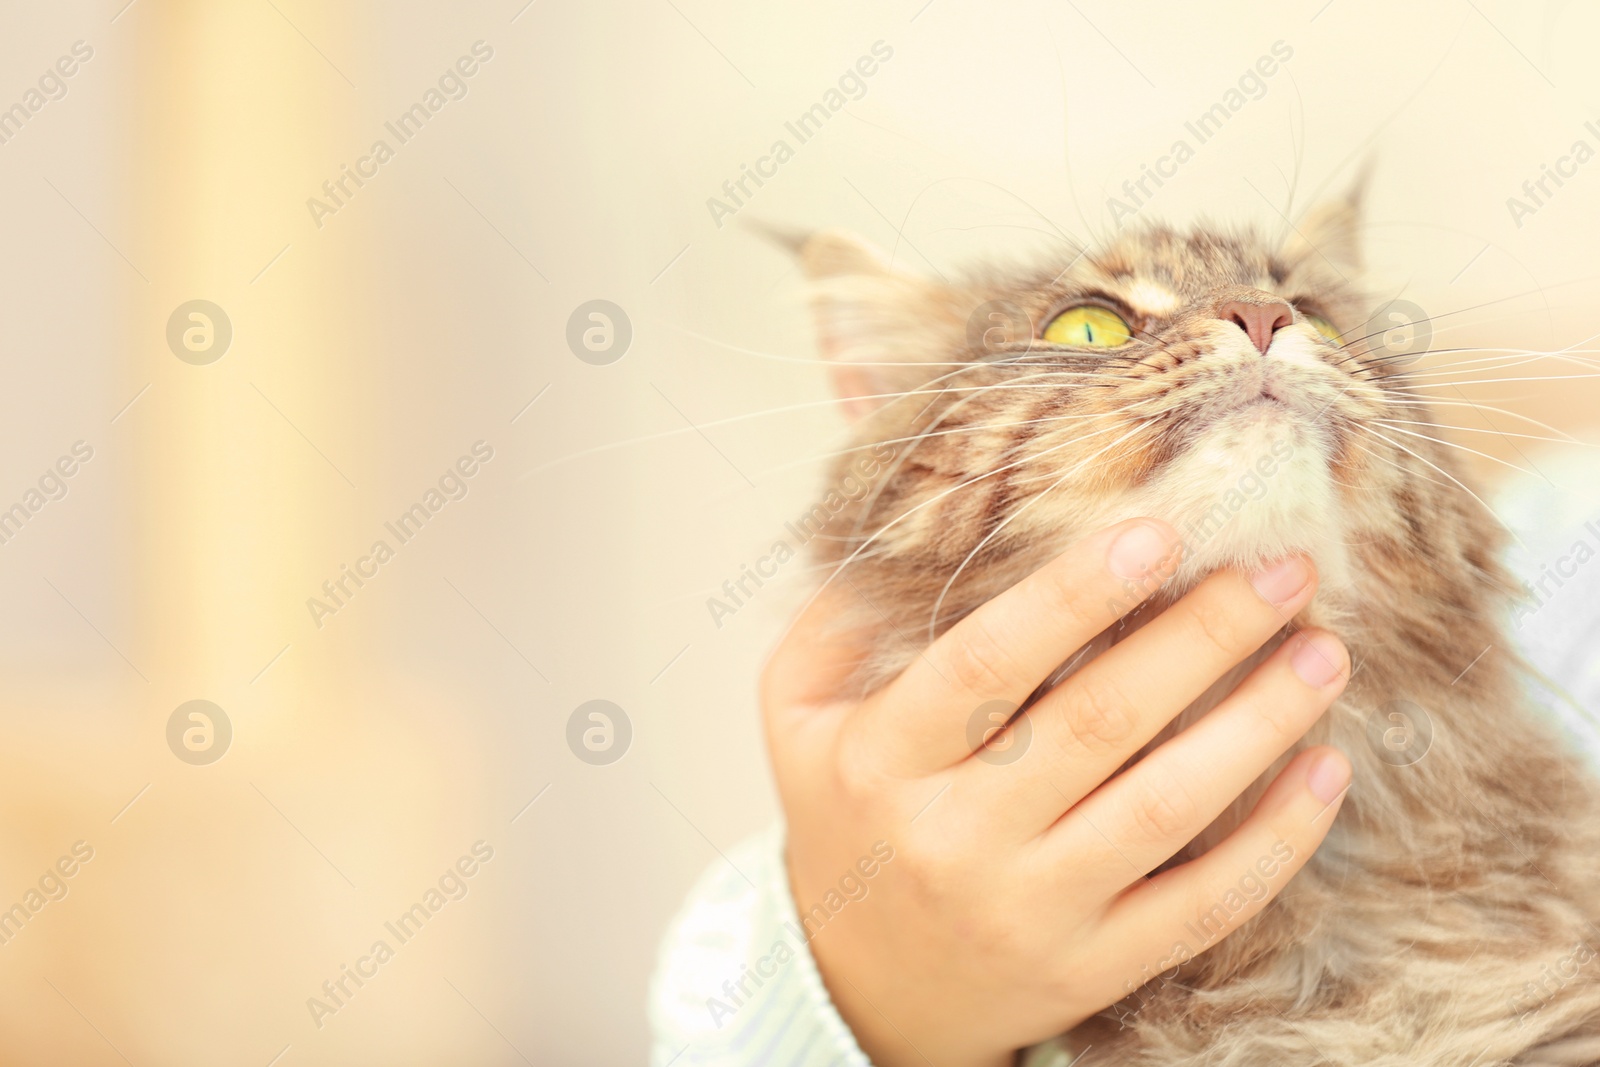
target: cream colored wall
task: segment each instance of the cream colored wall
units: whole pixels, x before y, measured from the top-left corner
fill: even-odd
[[[1107,202],[1280,40],[1294,53],[1140,214],[1270,224],[1372,155],[1370,251],[1379,275],[1432,314],[1451,314],[1448,343],[1594,347],[1600,160],[1586,165],[1519,228],[1505,202],[1581,137],[1600,150],[1600,80],[1584,51],[1600,24],[1590,5],[1308,3],[979,5],[959,0],[751,5],[706,0],[354,5],[111,0],[0,13],[0,105],[16,100],[78,39],[95,54],[1,151],[0,501],[9,506],[79,439],[95,454],[0,552],[6,738],[0,776],[0,906],[17,899],[81,839],[95,854],[0,952],[0,1031],[9,1059],[71,1063],[629,1063],[645,1054],[644,988],[658,934],[697,871],[776,814],[752,694],[759,662],[806,585],[798,562],[718,627],[705,600],[769,550],[813,490],[842,427],[814,366],[790,264],[738,224],[748,220],[857,228],[913,269],[940,270],[1110,232]],[[480,440],[494,450],[454,500],[318,628],[305,605]],[[318,227],[305,204],[480,40],[493,51],[452,99]],[[177,305],[199,297],[224,308],[235,335],[222,359],[195,367],[169,351],[164,328]],[[204,767],[180,761],[165,739],[174,708],[199,697],[222,706],[235,732],[226,756]],[[634,336],[620,362],[591,366],[566,347],[568,316],[595,298],[624,307]],[[567,718],[592,698],[625,708],[634,738],[619,762],[594,767],[567,748]],[[408,944],[383,929],[481,839],[494,855]],[[1480,387],[1569,430],[1583,429],[1598,393],[1584,382]],[[894,52],[805,145],[784,128],[880,41]],[[318,1028],[305,1002],[382,937],[395,956]],[[725,226],[705,203],[780,138],[796,150]],[[1507,439],[1475,434],[1470,444],[1521,463]]]

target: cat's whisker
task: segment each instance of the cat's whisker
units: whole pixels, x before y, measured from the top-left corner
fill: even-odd
[[[1586,447],[1600,447],[1600,443],[1588,442],[1571,437],[1550,437],[1526,434],[1489,428],[1469,427],[1452,424],[1414,420],[1401,420],[1389,418],[1380,418],[1375,421],[1382,425],[1413,425],[1434,427],[1440,430],[1486,434],[1503,437],[1510,437],[1550,443],[1568,444]]]
[[[1600,369],[1600,361],[1590,361],[1579,357],[1553,353],[1521,354],[1442,364],[1431,364],[1414,371],[1399,371],[1387,375],[1390,380],[1406,380],[1439,377],[1473,368],[1472,373],[1497,373],[1538,362],[1544,359],[1551,359],[1566,363],[1573,363],[1586,369]]]
[[[878,440],[870,444],[855,445],[845,448],[815,454],[754,473],[752,477],[759,480],[769,475],[857,452],[865,452],[879,445],[893,445],[958,434],[1042,424],[1100,418],[1124,409],[1119,408],[1108,411],[1044,416],[1036,418],[987,423],[976,422],[954,428]]]
[[[937,638],[940,611],[952,587],[969,564],[1003,529],[1081,470],[1089,463],[1103,455],[1111,449],[1135,436],[1145,428],[1151,420],[1147,419],[1134,426],[1132,430],[1081,460],[1053,481],[1049,486],[1015,509],[988,532],[969,552],[948,578],[933,606],[928,625],[928,639],[930,643]]]
[[[1346,349],[1346,357],[1338,365],[1349,362],[1359,361],[1368,366],[1382,365],[1387,362],[1402,359],[1421,359],[1431,356],[1478,352],[1488,352],[1497,350],[1474,346],[1456,346],[1452,347],[1426,348],[1421,350],[1374,356],[1373,351],[1357,351]]]
[[[945,408],[930,426],[924,429],[902,454],[894,458],[893,465],[875,484],[859,512],[851,533],[852,538],[860,537],[879,497],[884,489],[916,450],[925,442],[927,432],[936,429],[978,397],[974,394],[959,399]],[[937,393],[924,407],[923,412],[939,398]],[[916,418],[920,418],[922,412],[918,411]]]
[[[934,387],[955,376],[994,367],[1031,365],[1030,360],[1048,366],[1045,361],[1058,361],[1062,372],[1076,370],[1080,364],[1103,365],[1108,362],[1105,356],[1039,349],[1031,346],[1012,352],[1002,350],[999,358],[982,360],[966,359],[943,361],[849,361],[847,365],[858,367],[936,368],[945,367],[955,368],[902,394],[910,395],[932,391]],[[827,361],[811,357],[793,357],[749,348],[725,342],[683,327],[674,327],[681,332],[712,345],[743,354],[774,361],[827,367]],[[881,399],[895,394],[883,394],[865,399]]]
[[[910,396],[927,395],[934,398],[954,388],[945,384],[959,375],[996,367],[1013,367],[1017,369],[1030,369],[1036,372],[1017,379],[1010,379],[1013,383],[1053,375],[1092,377],[1100,377],[1114,381],[1121,381],[1120,376],[1080,370],[1068,367],[1058,367],[1029,361],[1020,356],[1014,359],[999,360],[968,364],[957,370],[941,374],[906,394]]]
[[[1463,400],[1456,401],[1432,399],[1421,399],[1390,397],[1385,402],[1396,406],[1429,408],[1442,407],[1469,407],[1480,412],[1491,412],[1517,419],[1570,440],[1575,440],[1560,429],[1514,411],[1489,404]]]
[[[1463,384],[1500,380],[1488,375],[1502,375],[1524,369],[1530,361],[1525,360],[1494,366],[1474,368],[1463,374],[1458,368],[1390,376],[1385,383],[1395,386],[1424,385],[1437,381],[1450,379]],[[1600,365],[1591,365],[1580,371],[1565,370],[1561,373],[1544,373],[1527,375],[1520,380],[1560,380],[1567,377],[1595,377],[1594,371],[1600,371]]]
[[[1416,361],[1427,369],[1452,368],[1546,358],[1557,359],[1567,358],[1569,353],[1552,350],[1548,351],[1517,349],[1476,347],[1436,348],[1425,349],[1417,352],[1396,353],[1364,361],[1366,366],[1385,367],[1404,361]],[[1432,356],[1473,353],[1493,353],[1474,359],[1438,360]]]
[[[1600,350],[1587,349],[1579,347],[1599,337],[1599,333],[1580,339],[1570,345],[1557,349],[1546,350],[1501,348],[1482,348],[1478,351],[1502,353],[1502,357],[1487,357],[1483,360],[1447,362],[1446,367],[1454,368],[1484,362],[1492,362],[1499,358],[1511,359],[1514,365],[1520,365],[1519,357],[1527,357],[1521,362],[1531,362],[1546,358],[1576,363],[1581,366],[1594,367],[1600,364],[1580,357]],[[1394,359],[1409,358],[1404,355],[1397,355]]]
[[[1431,326],[1443,319],[1450,318],[1505,303],[1532,295],[1544,296],[1551,289],[1564,285],[1578,284],[1578,280],[1564,283],[1558,283],[1529,290],[1462,308],[1433,315],[1427,315],[1410,321],[1411,325],[1426,323]],[[1347,347],[1386,332],[1395,327],[1389,326],[1383,329],[1345,341],[1342,347]],[[1437,328],[1441,330],[1454,328],[1447,324]]]
[[[931,426],[927,427],[902,455],[895,458],[893,467],[874,486],[859,514],[851,536],[861,536],[866,521],[883,489],[926,439],[927,432],[937,428],[982,394],[971,394],[956,401],[945,408]],[[924,410],[938,399],[940,392],[929,400]],[[1019,381],[1027,381],[1029,376],[1024,375]]]
[[[1372,447],[1358,437],[1352,436],[1347,439],[1349,443],[1368,455],[1398,470],[1407,478],[1418,478],[1445,489],[1453,491],[1456,487],[1424,473],[1409,468]]]
[[[1370,426],[1357,423],[1351,423],[1360,429],[1411,455],[1446,477],[1451,482],[1475,501],[1506,531],[1525,549],[1526,546],[1507,523],[1476,493],[1453,475],[1430,460]]]
[[[1538,477],[1537,473],[1500,458],[1459,443],[1408,429],[1390,422],[1380,420],[1379,424],[1392,431],[1432,442],[1443,447],[1456,449],[1507,467],[1529,477]]]
[[[644,602],[643,606],[648,612],[691,600],[702,601],[706,598],[725,595],[721,589],[713,587],[670,594],[658,599]],[[795,561],[782,564],[781,577],[807,578],[830,570],[834,564],[827,562],[800,562],[805,556],[804,551],[796,551]],[[840,541],[844,538],[829,536],[820,532],[813,535],[807,543],[826,541]],[[864,558],[880,558],[889,552],[885,549]],[[774,577],[768,577],[765,584],[774,584]]]
[[[1600,368],[1600,360],[1589,360],[1565,350],[1551,351],[1476,348],[1428,349],[1413,353],[1398,353],[1371,359],[1356,355],[1350,355],[1330,365],[1338,369],[1354,362],[1357,368],[1372,371],[1383,371],[1382,380],[1390,381],[1431,374],[1441,374],[1465,369],[1496,370],[1519,366],[1545,359],[1573,363],[1586,368]],[[1499,354],[1484,356],[1477,359],[1441,360],[1430,358],[1436,355],[1471,352],[1494,352]],[[1414,371],[1393,369],[1413,361],[1420,366]]]
[[[1525,382],[1552,383],[1566,381],[1600,378],[1600,372],[1590,374],[1564,375],[1540,375],[1485,379],[1469,378],[1461,378],[1449,381],[1424,382],[1395,386],[1397,390],[1411,391],[1425,389],[1436,389],[1449,388],[1466,385],[1480,385]]]
[[[1068,383],[1059,385],[1019,386],[989,385],[966,387],[951,387],[929,394],[923,388],[853,397],[834,397],[797,403],[699,422],[687,426],[598,445],[559,457],[534,467],[518,476],[517,480],[521,481],[550,469],[590,456],[630,446],[699,433],[705,429],[729,425],[769,416],[817,408],[825,408],[862,400],[877,400],[894,401],[924,395],[937,399],[941,392],[955,392],[981,394],[995,389],[1014,388],[1060,389]],[[1041,377],[1060,375],[1088,377],[1101,377],[1119,383],[1125,379],[1109,375],[1081,375],[1077,372],[1042,372]]]
[[[1349,354],[1331,365],[1341,367],[1353,362],[1364,368],[1387,368],[1403,362],[1419,362],[1425,360],[1427,368],[1431,369],[1440,365],[1440,361],[1430,358],[1434,356],[1474,352],[1501,353],[1481,360],[1444,361],[1443,366],[1463,366],[1476,363],[1521,357],[1563,359],[1570,356],[1581,365],[1593,365],[1576,357],[1576,353],[1590,354],[1600,350],[1580,348],[1600,335],[1595,334],[1558,349],[1540,350],[1485,346],[1442,347],[1373,356],[1371,351],[1357,347],[1385,330],[1351,340],[1339,346]],[[1478,324],[1463,323],[1434,330],[1436,335],[1455,329],[1470,328]]]
[[[877,529],[848,557],[838,563],[833,573],[822,585],[808,602],[807,607],[821,594],[844,569],[851,565],[864,550],[912,515],[939,502],[956,492],[1030,462],[1036,461],[1050,454],[1092,437],[1114,430],[1118,427],[1109,427],[1050,447],[1016,461],[987,470],[940,492],[906,510]]]

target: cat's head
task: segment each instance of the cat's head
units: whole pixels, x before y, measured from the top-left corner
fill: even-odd
[[[829,524],[820,552],[825,560],[846,561],[896,625],[932,636],[1078,537],[1123,518],[1152,514],[1173,523],[1187,543],[1180,588],[1221,566],[1250,566],[1297,551],[1314,556],[1327,589],[1346,588],[1365,564],[1356,547],[1420,557],[1455,552],[1478,535],[1483,516],[1468,517],[1407,374],[1419,353],[1385,348],[1372,325],[1375,308],[1361,282],[1358,205],[1352,197],[1316,210],[1280,243],[1247,231],[1144,227],[1026,273],[996,273],[952,282],[893,266],[860,240],[832,230],[813,235],[800,249],[813,291],[819,342],[853,414],[858,446],[886,442],[894,458],[872,467],[872,490]]]

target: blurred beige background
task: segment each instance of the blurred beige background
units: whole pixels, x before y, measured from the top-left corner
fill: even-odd
[[[1584,164],[1520,219],[1506,204],[1582,140],[1600,150],[1600,10],[1588,3],[973,3],[963,0],[755,5],[693,0],[318,4],[302,0],[98,0],[5,8],[1,20],[0,120],[0,510],[22,502],[27,520],[0,547],[5,742],[0,757],[0,907],[23,905],[0,945],[0,1060],[83,1064],[627,1064],[646,1058],[643,1005],[657,937],[697,872],[776,815],[752,692],[762,656],[807,588],[798,563],[718,627],[705,599],[767,549],[805,502],[843,428],[814,366],[795,274],[782,255],[706,206],[782,137],[796,147],[735,218],[857,228],[913,269],[953,272],[973,256],[1017,257],[1112,231],[1108,202],[1280,40],[1294,54],[1139,214],[1283,225],[1319,187],[1337,187],[1373,156],[1369,249],[1377,276],[1440,320],[1434,344],[1590,350],[1599,319],[1600,160]],[[1496,382],[1462,389],[1579,434],[1595,420],[1592,379]],[[610,365],[582,361],[567,344],[568,318],[592,299],[624,309],[632,341]],[[598,698],[624,709],[632,736],[614,763],[587,763],[567,741],[573,710]],[[804,145],[785,130],[879,41],[893,54]],[[232,325],[228,348],[174,354],[167,323],[193,300],[211,301]],[[1464,443],[1522,468],[1532,447],[1463,408]],[[192,699],[220,707],[232,738],[201,734],[169,744],[169,720]],[[386,528],[433,491],[439,506],[405,543]],[[432,917],[403,941],[385,927],[420,901]],[[81,440],[93,456],[60,481],[40,479]],[[1547,358],[1493,378],[1593,372]],[[369,576],[329,598],[346,565]]]

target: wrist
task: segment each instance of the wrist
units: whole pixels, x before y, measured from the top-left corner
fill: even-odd
[[[907,1001],[907,976],[890,975],[875,983],[841,957],[839,939],[824,937],[810,943],[812,957],[834,1007],[874,1067],[927,1067],[934,1062],[940,1067],[1013,1067],[1017,1058],[1014,1050],[974,1047],[967,1032],[951,1032],[949,1022],[961,1013],[939,1005],[937,995],[911,990]],[[902,991],[897,998],[891,991],[898,988]],[[844,933],[830,929],[827,933]]]

